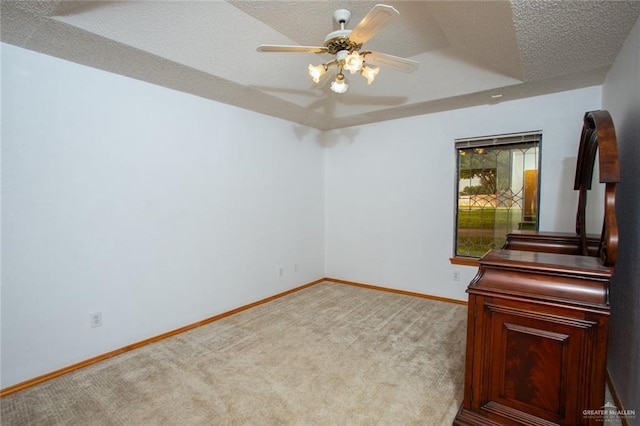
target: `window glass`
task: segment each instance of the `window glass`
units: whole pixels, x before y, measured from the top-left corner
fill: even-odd
[[[480,257],[490,249],[502,247],[508,233],[514,230],[536,230],[538,226],[539,176],[540,133],[519,134],[460,140],[456,141],[457,159],[457,199],[455,256],[470,257]]]

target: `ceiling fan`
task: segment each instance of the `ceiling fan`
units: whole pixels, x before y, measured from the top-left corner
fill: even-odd
[[[390,5],[376,4],[353,30],[345,29],[345,25],[351,17],[351,12],[345,9],[339,9],[334,12],[334,19],[339,24],[341,29],[330,33],[325,37],[323,46],[301,46],[261,45],[256,49],[260,52],[319,53],[328,53],[336,56],[334,60],[321,64],[308,66],[308,71],[314,83],[319,84],[324,83],[328,71],[332,66],[337,69],[336,79],[331,83],[331,90],[337,93],[345,93],[349,86],[342,71],[348,71],[352,74],[359,73],[371,84],[379,72],[379,67],[372,67],[368,64],[387,66],[405,72],[412,72],[418,68],[419,62],[408,59],[377,52],[361,50],[363,44],[369,40],[375,35],[393,18],[400,13]]]

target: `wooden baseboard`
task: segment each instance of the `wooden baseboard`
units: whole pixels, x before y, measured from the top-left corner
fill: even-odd
[[[337,279],[328,277],[324,279],[326,281],[354,286],[371,289],[389,292],[399,294],[406,295],[423,298],[440,301],[457,304],[463,305],[467,306],[467,302],[461,300],[448,298],[420,293],[401,290],[373,285],[362,283]]]
[[[232,310],[162,334],[146,339],[66,367],[5,388],[0,390],[0,398],[34,386],[52,379],[127,352],[213,322],[234,314],[282,297],[325,281],[400,294],[464,305],[468,302],[459,300],[389,288],[333,278],[322,278],[292,289],[240,307]]]
[[[104,360],[147,345],[176,335],[213,322],[248,309],[282,297],[325,281],[323,278],[292,289],[240,307],[232,310],[165,333],[137,342],[115,350],[57,370],[34,378],[8,387],[0,390],[0,398],[28,388],[79,369],[86,367]]]

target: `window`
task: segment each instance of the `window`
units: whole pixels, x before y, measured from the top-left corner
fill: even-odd
[[[491,249],[500,247],[504,244],[506,235],[513,230],[538,229],[539,179],[539,164],[541,132],[524,133],[455,140],[457,163],[455,257],[480,257]]]

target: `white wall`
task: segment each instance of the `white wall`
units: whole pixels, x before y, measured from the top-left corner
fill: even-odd
[[[458,138],[537,130],[542,130],[540,230],[574,232],[577,196],[573,190],[575,164],[583,116],[586,111],[599,109],[601,104],[601,87],[593,87],[563,93],[384,122],[334,131],[325,136],[329,142],[325,154],[326,228],[325,274],[330,277],[466,300],[465,289],[477,268],[450,265],[449,260],[453,253],[455,156],[454,139]],[[600,233],[601,221],[590,222],[589,232]],[[452,281],[453,270],[461,272],[460,282]]]
[[[313,130],[296,133],[297,125],[3,44],[2,52],[2,388],[321,278],[323,274],[323,155]],[[89,328],[89,313],[102,311],[103,327]],[[278,276],[278,267],[284,268],[283,278]]]
[[[634,26],[606,78],[603,87],[603,108],[610,112],[616,129],[620,161],[621,181],[617,187],[616,204],[617,216],[620,235],[619,255],[615,273],[610,286],[611,310],[608,367],[619,396],[625,409],[640,410],[640,262],[640,167],[640,18]],[[630,424],[640,425],[640,416],[630,420]]]
[[[571,188],[583,112],[600,108],[600,87],[326,132],[299,132],[301,126],[2,44],[2,378],[2,388],[326,276],[460,299],[476,268],[449,265],[452,253],[455,161],[453,142],[456,138],[533,130],[543,130],[541,230],[573,231],[576,197]],[[103,327],[89,328],[89,312],[103,312]],[[451,281],[453,270],[461,272],[460,282]]]

